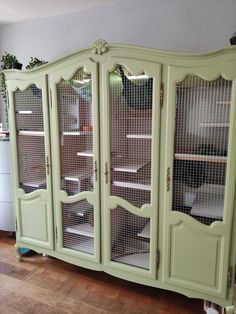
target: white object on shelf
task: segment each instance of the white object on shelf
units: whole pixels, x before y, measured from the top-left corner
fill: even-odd
[[[44,136],[44,132],[42,131],[32,131],[20,130],[19,133],[20,135],[31,136]]]
[[[77,155],[78,156],[93,157],[94,155],[92,150],[85,150],[87,151],[78,152]]]
[[[150,239],[150,220],[145,226],[141,232],[137,234],[139,237]]]
[[[223,217],[224,199],[224,192],[225,186],[221,185],[208,184],[204,184],[198,189],[195,201],[191,210],[191,215],[199,216],[204,217],[216,219],[222,219]]]
[[[119,257],[115,258],[114,261],[126,264],[133,266],[140,267],[140,268],[149,269],[149,260],[150,254],[148,253],[138,253],[136,254],[132,254]]]
[[[152,139],[152,135],[150,134],[127,134],[127,136],[125,137],[132,139]]]
[[[225,163],[227,161],[227,157],[225,156],[206,155],[192,154],[184,154],[176,153],[175,155],[175,159],[178,160],[188,160],[201,161],[212,162],[221,163]]]
[[[114,164],[112,167],[112,169],[113,171],[122,172],[137,173],[138,171],[139,170],[147,164],[147,162],[141,161],[136,161],[120,160],[118,159],[116,162],[114,159]]]
[[[84,224],[73,225],[75,226],[66,227],[65,230],[69,233],[81,235],[88,237],[94,238],[94,227],[88,223],[82,223]]]
[[[34,113],[30,110],[19,110],[21,111],[16,111],[17,114],[30,114]]]
[[[81,216],[83,217],[89,210],[93,210],[93,206],[86,201],[85,200],[83,201],[78,202],[80,203],[69,204],[68,208],[66,208],[67,211],[72,212],[76,215]]]
[[[116,186],[121,187],[125,187],[134,189],[143,190],[151,191],[151,185],[147,183],[148,184],[139,183],[129,182],[117,181],[113,181],[113,185]]]

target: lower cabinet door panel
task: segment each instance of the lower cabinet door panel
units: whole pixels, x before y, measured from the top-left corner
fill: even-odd
[[[164,266],[166,269],[166,281],[174,285],[181,286],[181,287],[220,297],[226,297],[226,281],[222,281],[224,269],[224,255],[226,254],[224,250],[224,238],[220,235],[205,233],[193,228],[183,221],[169,227],[169,235],[168,244],[165,256]]]
[[[48,247],[50,246],[49,232],[49,228],[51,228],[51,221],[49,221],[49,209],[47,205],[47,202],[42,200],[40,196],[36,196],[38,197],[25,199],[20,200],[19,209],[19,214],[21,223],[20,224],[19,229],[21,241],[30,243],[31,244],[43,246]]]

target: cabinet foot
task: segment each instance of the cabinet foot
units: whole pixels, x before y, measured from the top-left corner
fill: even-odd
[[[225,307],[224,311],[221,313],[230,314],[234,314],[234,306],[232,305],[230,306]]]
[[[15,243],[16,251],[16,258],[17,262],[23,261],[22,260],[21,248],[16,244]]]

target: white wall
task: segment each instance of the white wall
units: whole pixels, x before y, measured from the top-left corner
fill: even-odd
[[[18,23],[0,26],[0,54],[6,51],[16,55],[19,61],[26,65],[31,55],[50,61],[78,50],[92,45],[96,39],[102,38],[111,43],[126,43],[161,49],[184,51],[204,51],[215,50],[229,45],[229,38],[236,30],[236,0],[132,0],[128,0],[117,4],[99,7],[64,15]]]

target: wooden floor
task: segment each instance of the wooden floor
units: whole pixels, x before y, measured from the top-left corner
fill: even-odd
[[[201,300],[189,299],[186,297],[175,293],[144,286],[118,279],[104,273],[87,270],[52,258],[44,257],[39,254],[29,257],[25,257],[23,262],[17,263],[15,257],[14,238],[7,233],[0,231],[0,314],[16,314],[22,313],[29,314],[33,313],[42,314],[61,314],[65,313],[88,314],[122,313],[123,314],[146,314],[150,313],[155,314],[196,314],[205,313],[203,310],[203,304]]]

